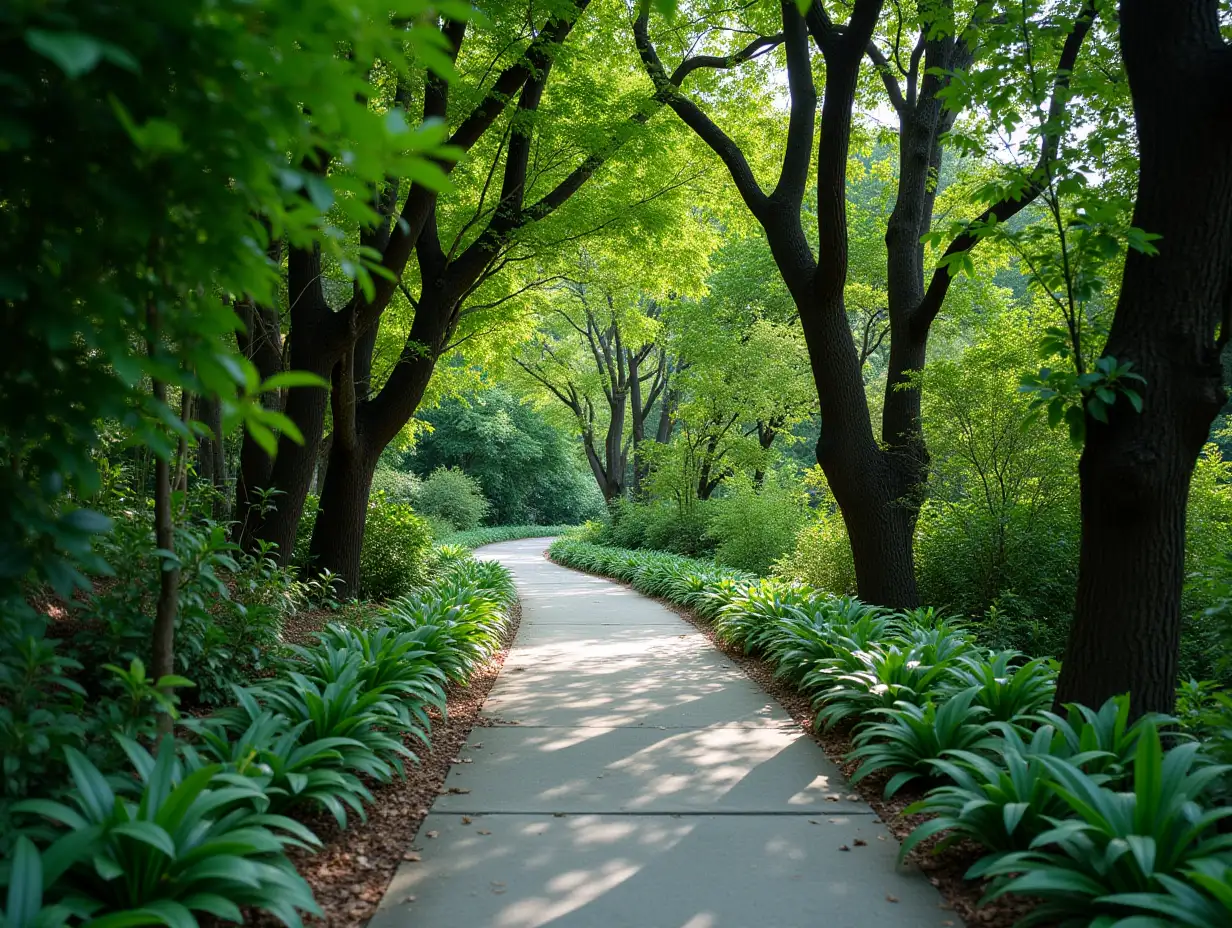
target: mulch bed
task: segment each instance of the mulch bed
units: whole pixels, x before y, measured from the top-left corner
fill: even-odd
[[[984,853],[976,844],[964,842],[954,845],[941,854],[932,853],[936,838],[921,843],[908,857],[939,890],[954,913],[972,928],[1010,928],[1035,906],[1034,900],[1011,896],[980,906],[979,902],[988,887],[985,882],[964,880],[965,871]],[[747,655],[719,640],[710,624],[698,615],[666,599],[649,596],[674,612],[705,635],[712,645],[736,664],[749,678],[777,701],[806,734],[819,744],[850,780],[859,763],[843,760],[853,748],[849,728],[818,733],[813,726],[815,715],[810,699],[783,680],[775,678],[773,667],[764,659]],[[906,787],[888,801],[882,795],[888,775],[874,774],[851,786],[875,811],[882,822],[902,842],[928,815],[904,815],[904,809],[922,796],[922,791]],[[631,585],[613,578],[606,578],[631,589]]]
[[[447,719],[432,711],[431,749],[418,742],[407,742],[420,759],[419,765],[407,765],[406,778],[383,784],[368,784],[374,796],[366,822],[352,819],[344,832],[328,813],[303,818],[304,823],[316,833],[324,845],[314,853],[292,850],[287,856],[310,885],[323,916],[306,918],[304,924],[340,928],[365,925],[375,912],[395,872],[409,851],[422,821],[442,787],[448,771],[474,727],[493,724],[478,714],[500,671],[521,620],[521,609],[515,602],[510,611],[510,621],[502,648],[486,666],[476,672],[466,686],[451,685],[447,691]],[[318,616],[302,615],[297,622],[297,632],[306,637],[311,633],[314,619],[322,625],[331,620],[331,613]],[[276,919],[259,913],[247,913],[246,924],[266,926],[281,925]]]

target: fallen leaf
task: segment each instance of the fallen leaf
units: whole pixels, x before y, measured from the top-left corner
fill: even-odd
[[[435,830],[431,830],[426,833],[427,838],[435,839],[439,836],[439,832]]]
[[[404,854],[402,860],[410,862],[421,862],[421,855],[417,853],[408,852]]]
[[[850,794],[846,796],[846,800],[853,801],[859,801],[861,798],[859,794]]]
[[[409,895],[399,899],[400,903],[412,903],[416,901],[416,895]]]
[[[853,840],[853,845],[859,847],[868,845],[864,839],[857,838]]]
[[[837,794],[827,794],[824,799],[829,802],[837,802],[840,800],[840,796]]]
[[[844,844],[845,845],[840,845],[838,849],[845,852],[852,850],[849,846]]]
[[[478,835],[490,835],[491,831],[482,829],[477,831]]]
[[[818,825],[821,823],[817,820],[809,820],[809,824]]]
[[[462,825],[467,825],[471,824],[472,820],[469,816],[462,816],[461,821]]]
[[[468,794],[472,791],[468,788],[455,787],[451,787],[446,791],[451,794]]]
[[[887,894],[885,898],[887,902],[894,903],[898,903],[899,899],[892,895]]]

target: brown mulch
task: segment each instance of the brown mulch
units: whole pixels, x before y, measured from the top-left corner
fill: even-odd
[[[1035,901],[1011,896],[980,906],[979,902],[987,889],[986,882],[964,880],[964,874],[984,853],[973,843],[961,842],[936,855],[931,851],[938,839],[923,841],[908,857],[941,892],[948,906],[971,928],[1010,928],[1034,907]],[[775,678],[773,668],[765,659],[747,655],[720,640],[709,623],[697,614],[666,599],[651,596],[705,634],[712,645],[736,664],[749,678],[777,701],[807,735],[819,744],[850,780],[859,765],[843,759],[853,749],[849,728],[818,732],[813,725],[816,714],[809,699],[784,680]],[[921,797],[926,788],[914,789],[912,783],[888,800],[882,795],[888,775],[873,774],[851,786],[875,811],[879,818],[901,843],[928,815],[906,815],[903,810]],[[631,585],[614,578],[606,578],[631,589]]]
[[[344,832],[328,813],[302,819],[324,844],[315,853],[293,850],[287,856],[310,885],[323,916],[304,918],[305,925],[343,928],[365,925],[374,913],[397,868],[407,855],[422,821],[443,784],[450,767],[474,727],[492,724],[478,714],[500,671],[521,619],[521,609],[515,602],[510,611],[510,621],[501,651],[483,668],[477,671],[466,686],[452,685],[447,689],[447,719],[432,711],[431,749],[417,742],[409,744],[421,760],[418,765],[407,765],[406,778],[385,784],[369,784],[374,798],[367,811],[367,822],[350,819]],[[265,914],[249,913],[246,924],[273,926],[281,923]],[[306,636],[311,633],[313,617],[305,615],[298,628]],[[318,627],[331,620],[328,613],[317,618]]]

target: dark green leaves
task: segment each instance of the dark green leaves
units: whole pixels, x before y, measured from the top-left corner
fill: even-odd
[[[80,77],[92,70],[103,60],[133,72],[139,71],[139,64],[128,52],[114,44],[84,33],[69,31],[50,31],[42,29],[28,29],[25,34],[26,41],[30,48],[54,62],[70,78]]]

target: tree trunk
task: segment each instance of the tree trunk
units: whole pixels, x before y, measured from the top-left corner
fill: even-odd
[[[210,430],[210,436],[204,436],[199,440],[197,452],[198,460],[197,468],[199,477],[211,484],[215,491],[212,513],[215,522],[227,519],[226,488],[227,479],[226,470],[226,458],[222,432],[221,405],[216,397],[203,396],[198,399],[200,421]]]
[[[315,474],[319,445],[323,436],[325,417],[329,404],[329,391],[321,387],[293,387],[288,390],[283,412],[299,427],[303,441],[298,443],[285,434],[281,436],[267,486],[278,490],[278,495],[270,500],[272,507],[245,520],[246,534],[242,544],[251,551],[259,541],[276,544],[275,559],[283,566],[290,563],[303,507]],[[335,366],[349,343],[338,327],[338,314],[331,310],[323,291],[320,255],[314,251],[292,250],[288,260],[288,283],[293,299],[290,309],[291,329],[289,334],[290,348],[288,369],[313,373],[328,381]]]
[[[1166,4],[1127,0],[1121,4],[1121,46],[1134,105],[1141,161],[1133,226],[1161,235],[1156,257],[1129,251],[1106,353],[1145,376],[1143,412],[1137,414],[1122,395],[1110,409],[1108,425],[1087,417],[1087,440],[1080,464],[1082,535],[1076,611],[1057,692],[1057,704],[1074,701],[1096,706],[1112,696],[1130,692],[1133,713],[1173,710],[1180,639],[1187,496],[1196,458],[1224,401],[1220,355],[1232,314],[1232,52],[1219,34],[1215,1],[1185,0]]]
[[[363,442],[351,444],[335,440],[331,443],[330,458],[323,485],[310,550],[310,565],[315,572],[326,568],[342,580],[344,594],[358,597],[362,595],[361,556],[370,491],[379,451],[374,455],[368,454]]]
[[[156,548],[173,553],[170,559],[159,556],[160,574],[151,644],[151,677],[156,681],[174,672],[174,644],[178,605],[180,569],[174,558],[175,543],[172,504],[171,468],[169,459],[161,455],[155,457],[154,518]],[[158,338],[158,310],[152,303],[146,311],[150,330],[146,349],[151,356],[155,355]],[[152,384],[153,397],[157,405],[165,406],[167,402],[166,384],[156,378]],[[172,715],[168,712],[159,713],[157,723],[160,736],[172,730]],[[171,698],[173,691],[164,690],[164,694]]]
[[[257,491],[269,488],[274,459],[245,431],[242,440],[235,492],[234,516],[236,521],[232,539],[246,550],[250,550],[252,541],[261,519],[261,497]],[[237,334],[240,350],[253,364],[263,380],[282,370],[282,340],[277,310],[257,305],[246,299],[234,305],[243,327]],[[280,408],[280,398],[275,392],[262,396],[262,403],[268,408]]]

